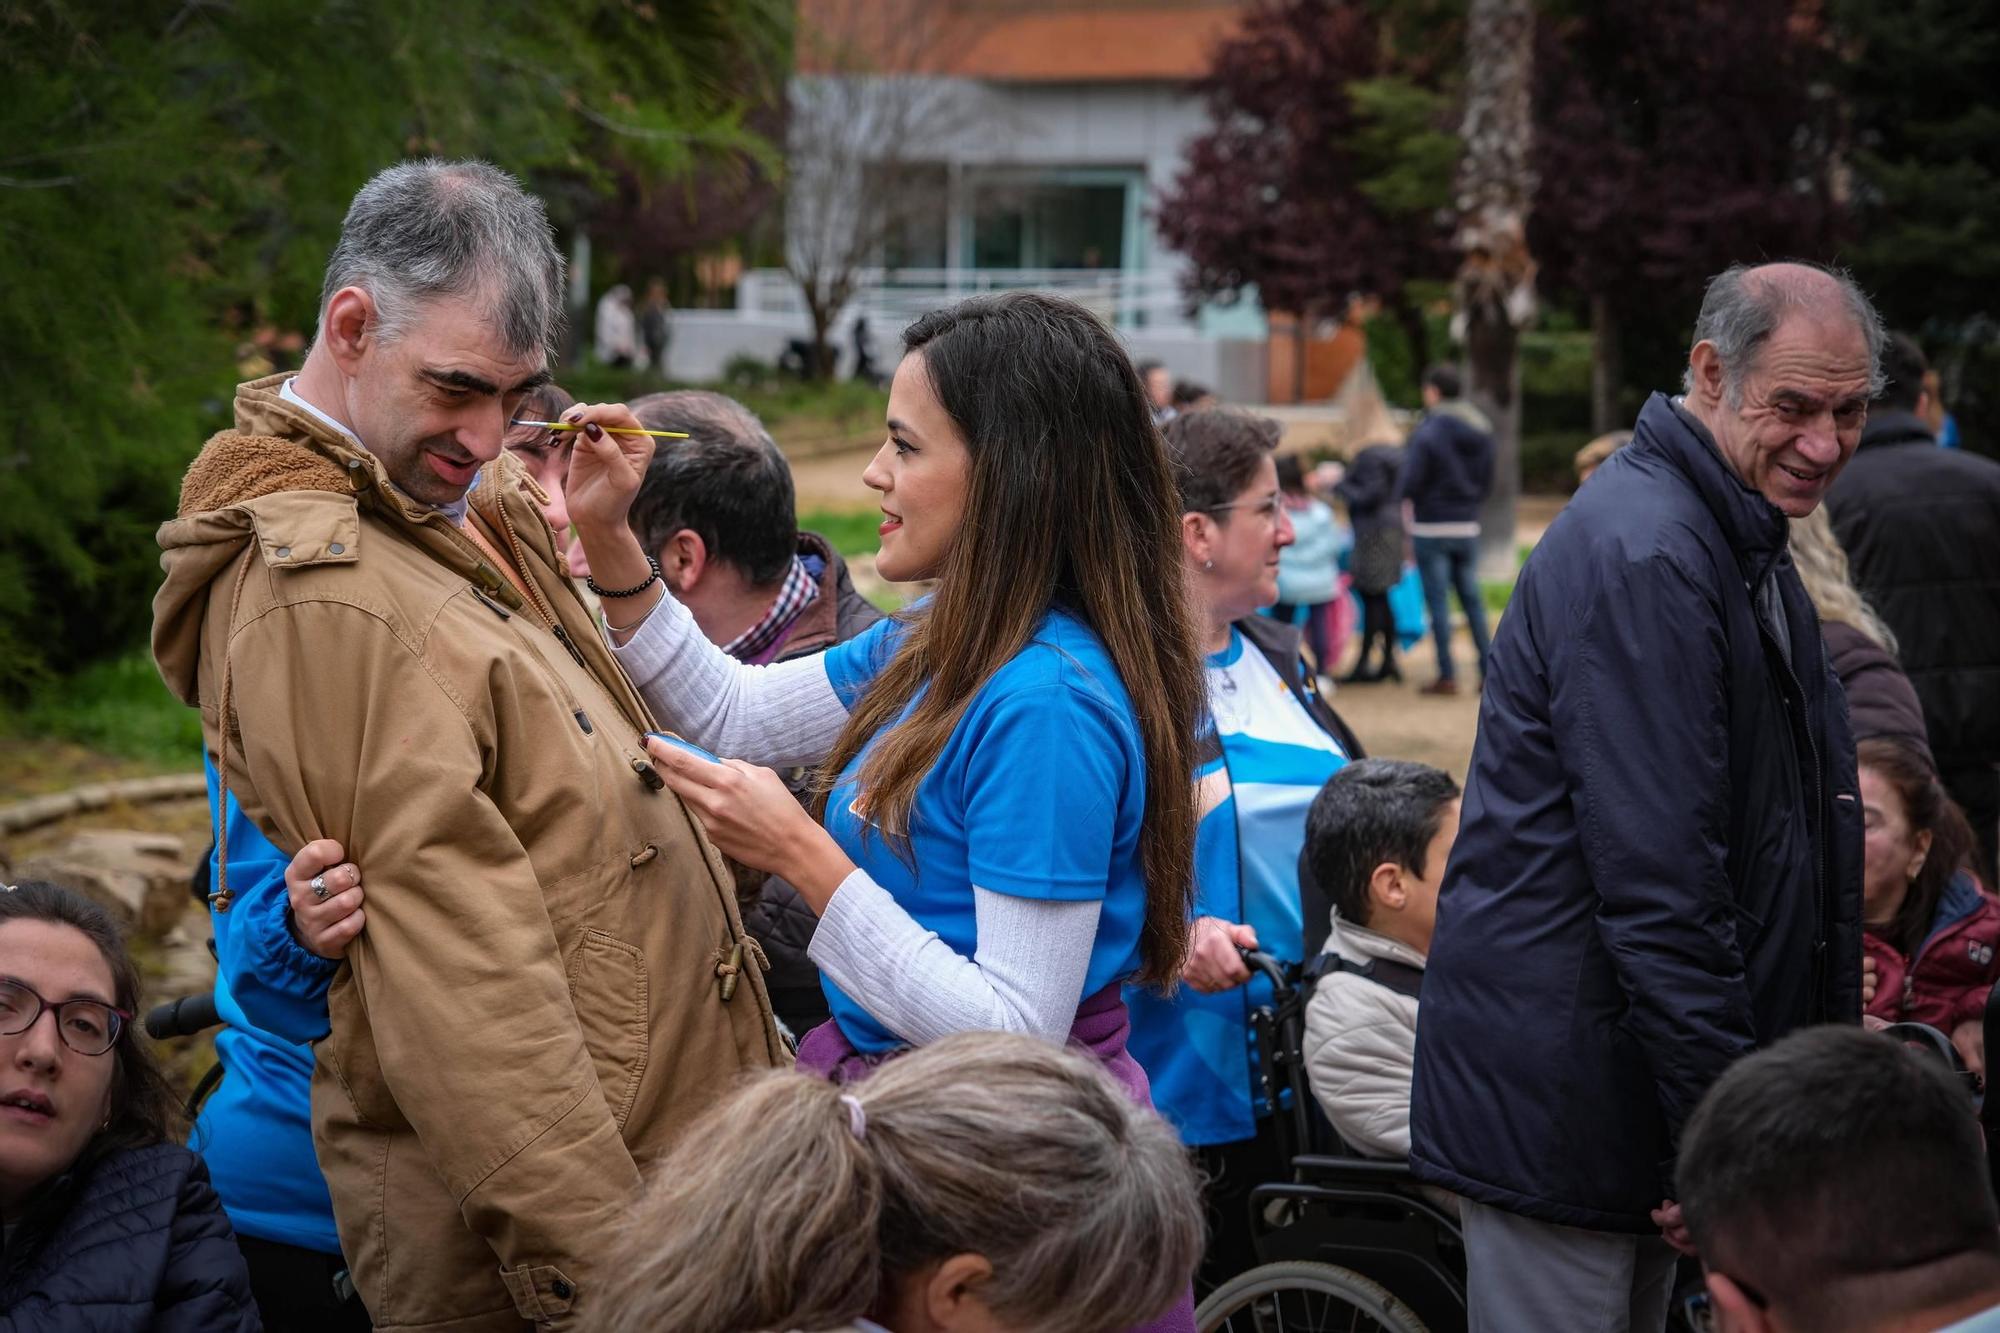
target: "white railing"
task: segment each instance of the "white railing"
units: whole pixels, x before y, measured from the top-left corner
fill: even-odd
[[[1159,271],[1133,272],[1104,269],[899,269],[865,269],[860,276],[859,293],[835,324],[846,325],[856,315],[864,315],[875,330],[897,329],[922,314],[976,293],[1015,290],[1035,290],[1061,295],[1087,306],[1120,329],[1154,332],[1192,331],[1185,298],[1173,274]],[[806,307],[797,282],[783,269],[754,269],[739,278],[737,308],[740,313],[769,318],[805,317]]]

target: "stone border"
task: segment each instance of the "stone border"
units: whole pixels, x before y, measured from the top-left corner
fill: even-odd
[[[0,837],[22,833],[69,818],[106,809],[119,804],[147,804],[206,798],[206,780],[201,772],[95,783],[0,806]]]

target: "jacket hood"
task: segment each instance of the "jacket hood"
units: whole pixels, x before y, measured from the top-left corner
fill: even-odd
[[[362,545],[361,505],[412,523],[449,521],[398,491],[378,458],[360,449],[316,417],[280,396],[279,389],[292,375],[283,372],[239,385],[235,401],[235,428],[218,433],[206,443],[184,475],[176,518],[157,530],[165,579],[154,600],[153,652],[164,681],[186,705],[197,705],[200,640],[212,586],[253,541],[268,564],[296,567],[356,562]],[[487,483],[475,495],[475,503],[498,503],[497,494],[512,484],[531,484],[517,462],[504,453],[481,472]]]
[[[1470,439],[1476,444],[1476,436],[1486,436],[1492,434],[1492,425],[1488,417],[1476,407],[1464,399],[1445,400],[1429,412],[1431,416],[1440,419],[1454,427],[1468,427],[1469,431],[1454,429],[1449,432],[1455,448],[1463,448],[1462,440]]]
[[[1363,963],[1378,959],[1399,963],[1420,969],[1426,967],[1426,955],[1404,943],[1379,932],[1342,920],[1336,913],[1332,918],[1328,947],[1350,961]]]

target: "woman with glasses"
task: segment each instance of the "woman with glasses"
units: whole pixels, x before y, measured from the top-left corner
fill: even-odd
[[[1272,452],[1280,436],[1277,422],[1228,409],[1182,414],[1163,429],[1181,497],[1182,568],[1206,658],[1208,726],[1198,766],[1195,921],[1183,988],[1170,999],[1150,991],[1128,990],[1133,1024],[1132,1049],[1151,1077],[1156,1104],[1198,1154],[1209,1178],[1210,1250],[1198,1286],[1213,1286],[1256,1262],[1242,1221],[1249,1188],[1286,1175],[1271,1135],[1271,1108],[1259,1102],[1249,1020],[1252,1005],[1271,1001],[1267,980],[1252,982],[1238,949],[1256,948],[1288,964],[1316,955],[1329,930],[1329,907],[1323,895],[1302,893],[1299,868],[1309,807],[1328,777],[1363,751],[1342,720],[1321,698],[1301,654],[1299,629],[1254,613],[1276,601],[1280,554],[1294,539]]]
[[[131,1024],[139,1003],[137,970],[110,918],[94,904],[53,884],[0,885],[0,1272],[0,1331],[72,1329],[195,1332],[260,1329],[244,1263],[200,1158],[176,1142],[177,1100]]]

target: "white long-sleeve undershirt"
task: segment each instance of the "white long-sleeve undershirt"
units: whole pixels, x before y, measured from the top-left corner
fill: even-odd
[[[976,929],[974,956],[968,959],[919,922],[864,871],[856,868],[831,897],[807,951],[814,962],[881,1025],[915,1046],[961,1031],[998,1030],[1063,1042],[1072,1028],[1085,983],[1101,912],[1101,902],[1033,899],[973,887]],[[649,707],[669,728],[717,754],[778,768],[814,764],[825,758],[848,716],[818,655],[765,667],[739,663],[710,642],[678,600],[665,595],[624,644],[613,649]]]

